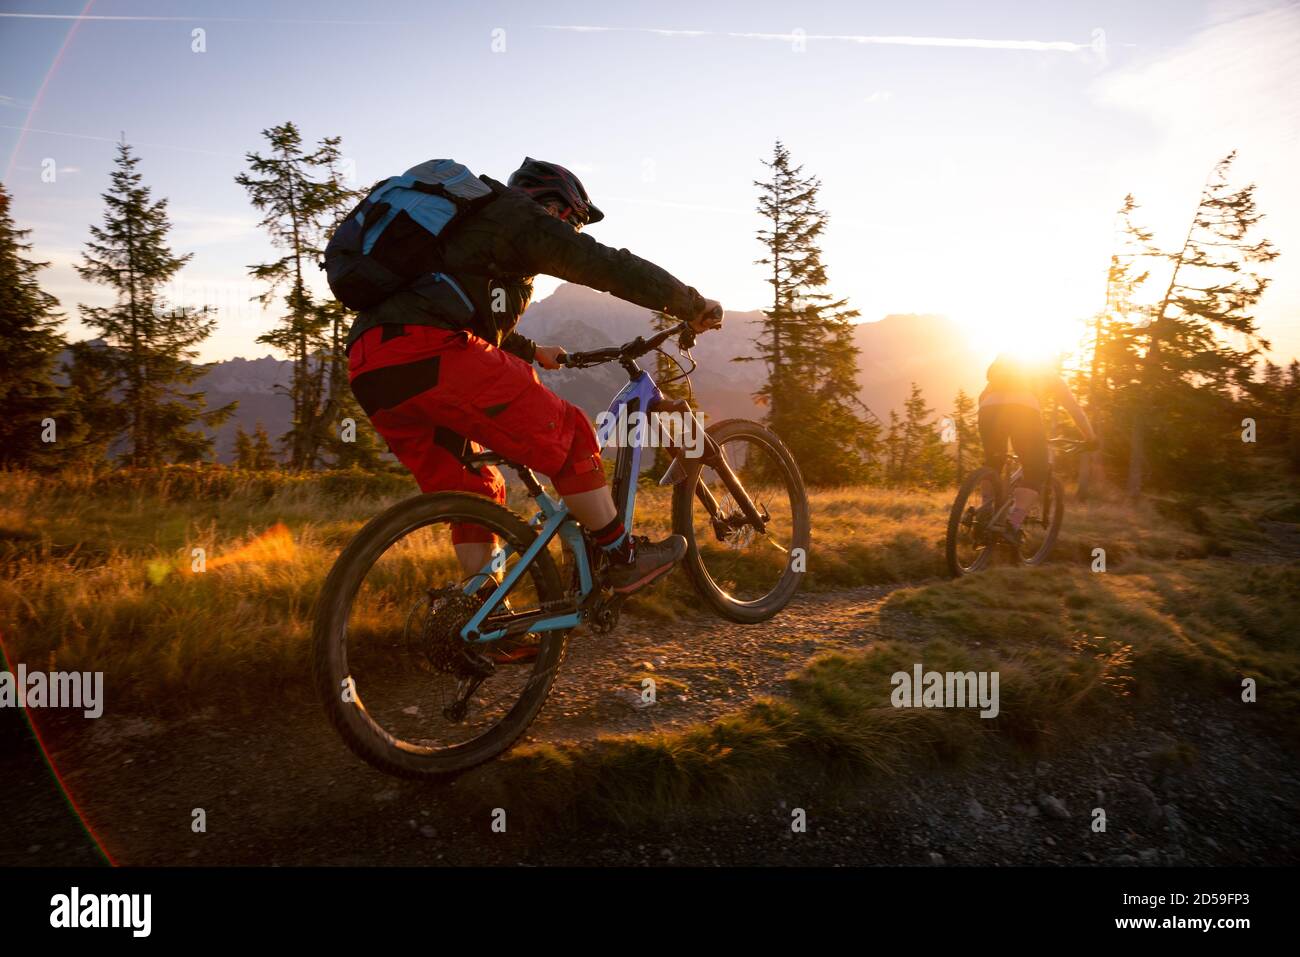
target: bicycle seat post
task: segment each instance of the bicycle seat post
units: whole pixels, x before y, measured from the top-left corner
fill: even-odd
[[[526,466],[513,463],[509,463],[520,478],[531,497],[535,498],[543,494],[544,489],[532,469]]]
[[[509,460],[490,450],[484,450],[479,452],[459,456],[461,462],[468,468],[475,469],[491,466],[503,466],[511,469],[517,473],[530,495],[535,498],[543,493],[543,487],[532,470],[526,466]]]

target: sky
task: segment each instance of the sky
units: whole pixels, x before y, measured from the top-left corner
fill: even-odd
[[[29,229],[45,287],[60,299],[71,338],[87,337],[76,306],[110,302],[111,291],[82,282],[73,268],[102,209],[116,142],[123,135],[137,149],[145,181],[170,204],[173,250],[194,255],[169,293],[176,302],[217,306],[220,326],[200,352],[204,360],[268,354],[255,340],[275,319],[256,304],[247,266],[273,257],[244,191],[233,182],[266,128],[292,119],[309,141],[338,134],[358,186],[444,155],[503,180],[525,155],[561,162],[578,173],[607,218],[589,234],[656,262],[731,310],[760,309],[770,298],[761,267],[755,185],[778,137],[821,184],[820,201],[831,217],[822,245],[831,285],[870,321],[892,313],[945,313],[993,351],[1027,336],[1062,342],[1101,306],[1118,205],[1132,191],[1161,243],[1180,246],[1204,179],[1217,158],[1237,148],[1236,180],[1257,182],[1263,229],[1282,252],[1257,315],[1278,359],[1300,352],[1300,135],[1300,5],[1272,0],[1055,3],[1030,2],[574,3],[289,2],[114,0],[44,3],[0,1],[0,167],[18,225]]]

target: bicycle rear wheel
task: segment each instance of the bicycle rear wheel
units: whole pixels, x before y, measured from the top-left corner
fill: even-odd
[[[997,493],[1000,478],[992,468],[982,467],[970,473],[963,482],[950,511],[945,547],[945,558],[950,577],[956,578],[982,570],[990,564],[996,545],[996,534],[989,529],[998,511]],[[994,497],[986,500],[985,491],[988,487],[994,490]]]
[[[787,605],[799,587],[806,566],[810,539],[810,509],[800,471],[788,449],[773,432],[753,421],[734,419],[713,424],[706,432],[717,444],[727,466],[763,520],[763,532],[746,517],[733,489],[728,486],[725,471],[698,460],[683,460],[687,477],[674,488],[674,530],[686,538],[689,548],[683,565],[699,594],[724,618],[745,624],[768,620]]]
[[[1028,566],[1037,566],[1046,561],[1058,537],[1062,523],[1064,507],[1064,491],[1059,479],[1052,475],[1045,484],[1036,506],[1025,519],[1022,528],[1023,537],[1018,550],[1021,562]]]
[[[541,633],[535,658],[522,664],[497,663],[491,646],[463,641],[458,632],[483,602],[464,593],[462,573],[451,544],[451,524],[477,525],[496,536],[499,572],[508,573],[535,538],[534,530],[514,513],[486,498],[466,493],[425,494],[399,503],[369,522],[341,553],[324,585],[317,605],[313,642],[315,684],[330,721],[353,752],[382,771],[407,778],[445,778],[492,759],[510,747],[535,719],[548,695],[565,650],[567,632]],[[485,632],[507,616],[534,613],[563,602],[564,592],[552,556],[543,549],[508,593],[509,607],[486,619]]]

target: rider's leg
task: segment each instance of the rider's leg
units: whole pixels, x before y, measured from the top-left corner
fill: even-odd
[[[1048,476],[1048,456],[1046,432],[1040,411],[1030,406],[1008,405],[1005,413],[1009,418],[1009,427],[1012,445],[1020,459],[1023,472],[1022,479],[1014,492],[1012,508],[1009,513],[1008,520],[1013,529],[1018,531],[1028,515],[1037,503],[1040,491]]]
[[[422,326],[407,326],[402,333],[370,331],[359,341],[361,361],[354,354],[350,368],[353,390],[372,421],[401,461],[414,471],[423,489],[433,491],[439,481],[422,474],[423,465],[432,455],[434,426],[473,441],[548,476],[579,520],[611,558],[611,585],[621,591],[633,591],[667,571],[685,554],[685,540],[676,535],[657,543],[633,543],[607,490],[594,431],[584,413],[543,386],[528,363],[473,336]],[[504,487],[497,472],[491,497],[504,502]],[[482,557],[483,549],[469,549],[466,560]]]
[[[685,555],[686,543],[681,535],[672,535],[659,543],[635,538],[630,535],[606,485],[595,433],[582,411],[569,404],[565,414],[573,427],[573,441],[563,465],[550,475],[556,488],[577,520],[589,530],[596,543],[610,558],[609,582],[615,591],[627,593],[637,590],[669,571]]]
[[[414,476],[422,492],[463,491],[483,495],[499,503],[505,503],[505,482],[499,471],[491,467],[468,469],[462,461],[469,453],[483,451],[449,427],[432,420],[421,406],[421,399],[438,386],[441,355],[460,340],[454,333],[428,327],[389,326],[370,329],[353,347],[349,356],[349,378],[354,392],[387,447]],[[452,544],[463,574],[471,575],[487,567],[497,543],[494,536],[484,528],[460,522],[451,528]]]
[[[469,542],[467,543],[455,543],[454,548],[457,559],[462,570],[466,575],[474,574],[488,567],[495,549],[495,544],[491,542]],[[495,577],[499,577],[490,568],[488,573]]]
[[[467,469],[461,459],[461,455],[482,450],[444,429],[437,429],[431,442],[429,427],[409,428],[396,425],[381,414],[373,419],[394,454],[412,472],[422,492],[459,491],[482,495],[500,504],[505,504],[505,481],[496,468]],[[485,571],[497,579],[501,575],[488,568],[498,543],[495,536],[485,528],[471,523],[454,523],[450,529],[453,548],[463,575],[468,576]]]
[[[1014,490],[1012,507],[1008,513],[1008,523],[1014,530],[1018,530],[1037,502],[1039,494],[1035,488],[1029,487],[1025,484],[1020,484]]]
[[[617,518],[617,511],[607,485],[600,488],[588,491],[576,492],[563,496],[563,500],[569,510],[581,524],[588,528],[597,529],[609,524]]]
[[[984,458],[984,465],[993,470],[995,475],[1000,474],[1004,465],[1009,437],[1002,411],[1003,405],[980,405],[977,418]],[[997,478],[988,475],[981,483],[981,507],[993,508],[997,495]]]

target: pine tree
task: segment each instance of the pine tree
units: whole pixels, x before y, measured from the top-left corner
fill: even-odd
[[[760,190],[758,211],[769,224],[756,233],[769,252],[755,264],[769,266],[773,300],[760,323],[756,356],[736,360],[763,362],[768,376],[754,397],[767,406],[766,421],[789,446],[810,484],[834,484],[864,479],[878,438],[879,425],[866,416],[856,394],[857,351],[850,322],[860,314],[826,291],[828,280],[818,243],[829,216],[816,205],[820,182],[793,164],[788,150],[778,141],[771,161],[763,163],[773,172],[770,182],[755,181]]]
[[[93,470],[105,465],[113,441],[124,433],[129,421],[126,409],[114,394],[115,371],[109,350],[100,342],[84,341],[69,345],[69,355],[62,367],[67,382],[62,395],[67,426],[60,425],[60,446],[65,450],[61,458],[66,465]]]
[[[932,419],[934,412],[928,405],[918,384],[913,381],[908,399],[905,402],[899,438],[898,478],[903,484],[939,486],[950,482],[953,464],[944,452],[941,434]]]
[[[337,409],[337,429],[326,436],[321,446],[323,452],[331,457],[331,464],[337,468],[357,468],[369,471],[381,471],[386,468],[382,457],[388,447],[378,435],[349,389],[344,389],[328,407]]]
[[[1137,366],[1135,318],[1145,323],[1145,313],[1135,302],[1137,294],[1151,273],[1142,265],[1152,253],[1152,233],[1134,221],[1139,205],[1130,192],[1117,212],[1118,249],[1111,256],[1106,279],[1105,307],[1095,314],[1087,345],[1088,363],[1085,395],[1088,416],[1099,435],[1118,431],[1107,428],[1113,421],[1115,390],[1127,388],[1133,380]],[[1082,453],[1079,462],[1078,497],[1082,500],[1089,498],[1102,473],[1102,452]]]
[[[366,422],[370,438],[365,449],[355,448],[347,456],[359,465],[361,458],[378,466],[378,456],[381,452],[377,437],[364,418],[359,418],[361,411],[351,393],[347,375],[348,359],[346,351],[347,330],[354,315],[335,299],[331,298],[320,306],[322,318],[327,325],[329,336],[329,360],[324,419],[335,422],[347,417]],[[337,147],[341,140],[323,140],[322,148],[332,146],[323,153],[324,189],[327,205],[326,216],[329,234],[336,229],[364,196],[364,192],[350,187],[339,163],[340,157]]]
[[[1293,472],[1300,473],[1300,361],[1293,359],[1288,367],[1285,391],[1284,408],[1287,424],[1287,463]]]
[[[252,469],[259,471],[267,471],[274,470],[277,466],[270,439],[264,426],[259,422],[256,427],[253,442]]]
[[[268,305],[283,287],[286,311],[278,327],[257,340],[286,352],[294,364],[289,393],[292,403],[292,424],[284,439],[293,469],[311,469],[316,463],[339,402],[330,410],[329,399],[341,395],[338,357],[340,350],[338,327],[343,320],[341,310],[315,302],[307,285],[307,268],[314,268],[322,254],[329,229],[338,219],[340,209],[355,197],[343,183],[339,170],[341,140],[337,137],[325,137],[312,152],[305,152],[299,129],[291,121],[263,131],[270,147],[269,155],[246,153],[249,169],[234,180],[246,190],[254,207],[264,215],[260,224],[269,232],[273,245],[284,253],[279,259],[249,267],[250,275],[268,285],[258,300]]]
[[[1255,204],[1255,184],[1233,189],[1228,180],[1235,151],[1217,163],[1204,187],[1181,249],[1164,255],[1170,264],[1169,282],[1146,331],[1147,347],[1140,366],[1138,399],[1131,429],[1128,494],[1135,497],[1140,493],[1148,466],[1155,464],[1166,480],[1193,478],[1187,466],[1200,466],[1197,476],[1222,478],[1229,460],[1227,400],[1231,383],[1252,366],[1260,350],[1269,346],[1259,335],[1251,310],[1270,283],[1253,268],[1271,262],[1279,254],[1268,240],[1252,238],[1262,217]],[[1223,330],[1241,337],[1243,348],[1234,348],[1218,339]]]
[[[0,183],[0,367],[6,371],[0,378],[0,407],[5,411],[0,418],[0,467],[51,465],[60,434],[56,431],[54,444],[43,442],[44,419],[54,419],[56,430],[65,431],[69,425],[62,420],[62,402],[52,379],[53,365],[64,341],[57,331],[59,319],[57,299],[41,290],[36,274],[49,264],[26,258],[32,246],[24,241],[30,231],[16,229],[11,216],[11,199]]]
[[[137,168],[139,159],[125,142],[120,144],[109,191],[102,194],[106,205],[103,226],[91,226],[91,238],[77,271],[84,279],[116,289],[118,302],[108,307],[80,306],[84,322],[99,333],[107,348],[97,360],[120,395],[126,413],[124,462],[137,467],[157,466],[165,461],[194,461],[212,454],[213,438],[192,426],[217,427],[232,414],[236,403],[206,411],[204,393],[184,389],[204,374],[204,367],[195,363],[198,345],[210,336],[216,323],[211,308],[170,307],[161,299],[161,290],[192,256],[174,256],[166,240],[171,228],[165,199],[154,201]]]
[[[901,482],[902,434],[902,426],[897,412],[891,409],[889,415],[889,426],[884,443],[886,454],[885,480],[892,484]]]
[[[253,470],[255,454],[252,439],[240,425],[237,430],[236,437],[235,460],[235,467],[242,470]]]
[[[957,483],[963,482],[967,469],[967,463],[977,463],[981,456],[981,442],[976,423],[976,409],[974,401],[962,388],[954,399],[952,417],[953,422],[954,456]]]
[[[1296,374],[1300,369],[1300,364],[1293,360],[1288,370],[1266,359],[1254,375],[1239,382],[1238,414],[1234,414],[1235,421],[1248,415],[1256,420],[1258,431],[1257,441],[1260,447],[1279,454],[1285,458],[1289,456],[1296,424],[1295,417],[1297,398]]]

